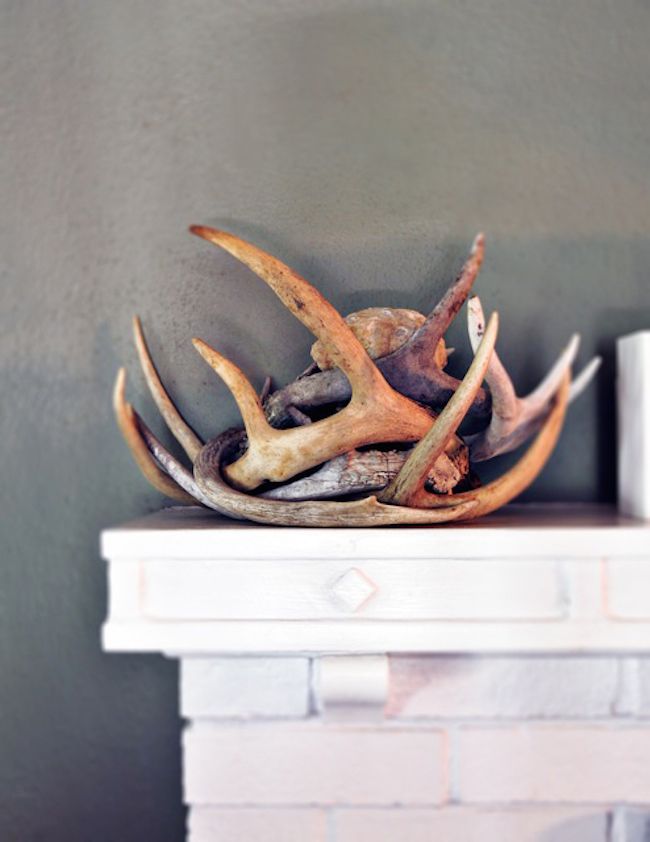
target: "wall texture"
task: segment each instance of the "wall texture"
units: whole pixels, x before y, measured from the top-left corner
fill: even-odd
[[[531,387],[575,328],[583,333],[582,362],[597,350],[606,360],[598,384],[573,408],[559,448],[528,499],[613,499],[613,337],[650,325],[650,7],[645,0],[492,0],[449,2],[350,0],[203,2],[2,0],[0,25],[2,76],[2,268],[0,354],[2,377],[2,514],[0,674],[0,837],[5,841],[181,839],[176,672],[163,660],[102,656],[98,632],[105,608],[104,572],[96,551],[99,528],[161,505],[162,500],[139,477],[114,428],[108,397],[118,363],[130,365],[130,394],[148,419],[156,418],[134,366],[129,320],[134,311],[144,317],[163,376],[191,421],[206,436],[237,420],[229,395],[193,352],[188,339],[198,334],[237,360],[258,384],[269,370],[281,382],[303,368],[310,338],[251,274],[184,232],[190,221],[218,224],[250,237],[308,275],[344,312],[375,302],[429,309],[460,264],[476,230],[488,233],[487,261],[477,287],[485,303],[503,316],[499,348],[522,390]],[[453,330],[454,367],[461,371],[470,357],[461,329]]]

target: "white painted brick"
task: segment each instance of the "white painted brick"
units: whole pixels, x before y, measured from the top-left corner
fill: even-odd
[[[211,658],[193,657],[183,659],[181,663],[181,712],[184,717],[233,717],[238,718],[261,717],[305,717],[309,708],[310,676],[309,659],[302,657],[255,657],[237,658],[217,657]]]
[[[461,802],[541,802],[642,803],[650,801],[650,729],[635,727],[549,725],[523,726],[518,727],[464,728],[456,735],[456,792]]]
[[[270,809],[264,808],[218,808],[197,806],[190,809],[188,819],[189,836],[187,842],[327,842],[327,816],[323,810],[313,809],[285,808]]]
[[[647,842],[650,837],[650,813],[648,810],[620,807],[615,810],[612,821],[609,842]]]
[[[318,804],[369,805],[412,804],[434,805],[446,798],[446,737],[440,732],[421,729],[369,728],[323,725],[319,722],[299,723],[259,723],[223,724],[207,723],[193,724],[184,734],[185,756],[184,783],[186,803],[207,804],[314,805]]]
[[[650,658],[646,657],[642,657],[637,660],[637,682],[638,680],[637,690],[638,694],[637,699],[637,707],[636,714],[643,717],[650,717]]]
[[[447,718],[603,717],[609,715],[616,697],[618,682],[618,666],[615,659],[594,657],[547,657],[395,656],[390,658],[390,693],[386,711],[389,716]]]
[[[553,807],[532,809],[474,808],[451,807],[434,810],[413,809],[336,811],[334,821],[336,842],[432,842],[437,839],[441,842],[607,842],[607,813],[603,810]]]
[[[630,657],[620,657],[619,662],[619,686],[615,703],[612,713],[618,716],[638,716],[641,706],[641,675],[639,659]]]
[[[626,619],[650,619],[650,554],[648,557],[611,560],[606,563],[606,589],[607,611],[612,617]]]

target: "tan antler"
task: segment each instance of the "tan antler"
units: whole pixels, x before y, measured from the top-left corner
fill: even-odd
[[[423,323],[399,349],[377,360],[376,365],[391,386],[406,396],[435,409],[444,407],[460,383],[444,371],[436,351],[439,343],[466,299],[477,277],[484,258],[484,234],[478,234],[473,242],[470,254],[457,277]],[[265,410],[270,422],[275,426],[283,426],[291,417],[291,407],[308,410],[327,404],[343,403],[351,397],[351,387],[345,375],[337,368],[301,376],[296,380],[270,395],[265,403]],[[484,426],[489,421],[490,407],[490,394],[479,388],[474,402],[469,409],[468,417],[475,425]]]
[[[474,400],[484,378],[495,346],[498,330],[498,315],[493,313],[473,361],[465,377],[435,423],[416,446],[395,479],[380,496],[381,501],[396,503],[407,506],[412,505],[424,487],[432,466],[446,446],[449,439],[457,430]]]
[[[452,498],[442,498],[449,502],[438,509],[416,509],[383,505],[373,496],[351,502],[310,501],[297,503],[275,500],[268,500],[239,492],[222,479],[221,464],[240,446],[244,433],[238,430],[228,431],[205,445],[198,454],[194,467],[194,477],[168,452],[125,400],[125,372],[122,368],[118,373],[114,395],[114,406],[119,425],[129,448],[142,472],[153,486],[167,496],[184,503],[200,503],[220,513],[233,518],[277,525],[288,525],[360,527],[370,526],[443,523],[467,517],[478,504],[471,499],[455,505]]]
[[[196,502],[195,498],[181,487],[166,471],[162,470],[159,464],[151,458],[151,454],[143,438],[144,422],[125,398],[126,372],[122,367],[118,373],[115,383],[113,395],[113,407],[120,431],[137,465],[153,487],[165,495],[182,503],[189,504]]]
[[[348,405],[335,415],[305,426],[284,430],[274,429],[267,421],[260,401],[253,387],[239,368],[201,340],[194,339],[194,346],[230,389],[240,409],[248,437],[248,448],[245,454],[224,469],[226,476],[237,488],[251,490],[266,481],[281,482],[346,451],[371,443],[417,441],[428,431],[434,420],[429,412],[390,387],[346,322],[329,302],[303,278],[278,260],[255,246],[231,234],[204,227],[194,226],[192,232],[223,248],[246,265],[271,287],[285,305],[321,342],[327,353],[351,384],[352,397]]]
[[[538,434],[531,446],[514,466],[498,479],[479,489],[452,495],[451,499],[457,504],[473,501],[476,505],[470,512],[464,515],[464,519],[474,519],[493,512],[514,499],[536,479],[548,460],[558,440],[566,413],[570,388],[570,373],[565,371],[559,390],[555,396],[551,411],[544,421]],[[402,495],[409,500],[409,505],[417,507],[435,507],[448,505],[449,497],[435,495],[428,491],[424,484],[416,481],[411,486],[409,495]],[[406,469],[407,477],[409,470],[408,461],[402,470]],[[393,485],[398,486],[400,479],[399,474]]]
[[[151,395],[168,427],[190,459],[193,461],[204,444],[183,418],[164,388],[150,354],[140,320],[136,315],[133,320],[133,326],[134,340],[141,368]]]
[[[494,350],[499,320],[495,313],[485,327],[479,299],[470,302],[469,327],[475,357],[462,382],[454,382],[439,418],[386,382],[378,365],[403,352],[402,369],[414,373],[410,385],[417,389],[418,370],[432,364],[436,335],[451,320],[466,297],[482,261],[482,237],[478,238],[462,273],[438,307],[404,346],[375,364],[341,315],[306,281],[271,255],[235,236],[209,228],[195,227],[191,231],[228,251],[259,275],[303,324],[309,328],[350,388],[350,404],[326,418],[313,422],[293,407],[299,427],[278,430],[269,424],[262,403],[269,386],[266,382],[261,399],[238,367],[199,339],[193,341],[197,350],[226,383],[238,403],[246,430],[230,430],[204,445],[182,417],[163,386],[150,355],[139,319],[134,322],[135,343],[145,379],[163,418],[194,464],[192,474],[169,453],[125,399],[125,372],[119,371],[114,392],[114,407],[120,429],[139,467],[155,488],[182,503],[199,503],[229,516],[273,524],[327,526],[359,526],[439,523],[482,516],[511,501],[533,481],[548,459],[559,436],[568,402],[586,386],[600,362],[594,359],[571,386],[569,369],[577,351],[576,336],[539,387],[527,398],[519,398]],[[451,490],[468,471],[467,448],[455,433],[467,413],[479,417],[493,399],[493,419],[485,431],[471,439],[475,460],[510,450],[538,430],[535,441],[510,471],[485,487],[455,494],[434,492]],[[418,442],[410,451],[386,460],[385,479],[379,450],[357,452],[357,446]],[[345,502],[306,498],[314,494],[366,490],[384,485],[383,494]],[[244,494],[267,481],[282,482],[302,474],[301,479],[259,495]],[[426,390],[445,386],[438,374],[426,380]],[[369,466],[362,482],[354,476],[353,463]],[[320,464],[321,468],[308,477],[304,472]],[[493,395],[480,388],[485,378]],[[346,465],[337,464],[337,456],[346,459]]]
[[[486,374],[486,379],[492,394],[492,417],[486,429],[475,435],[467,437],[472,460],[476,462],[485,461],[497,455],[514,450],[537,431],[552,407],[552,401],[575,359],[579,344],[579,336],[575,333],[566,347],[547,375],[532,393],[522,398],[518,397],[511,379],[496,352],[492,355]],[[468,303],[468,330],[473,350],[477,350],[485,328],[484,316],[479,297],[475,296]],[[584,389],[599,367],[600,361],[597,357],[590,363],[576,380],[571,389],[570,401]]]
[[[292,502],[267,499],[237,491],[223,479],[221,465],[227,458],[232,445],[238,443],[240,434],[236,431],[230,431],[206,444],[199,454],[194,467],[196,482],[212,507],[233,517],[248,519],[258,523],[289,526],[359,527],[399,525],[423,525],[449,522],[468,518],[479,503],[473,500],[464,501],[456,506],[453,497],[444,497],[448,505],[435,509],[421,509],[381,504],[374,495],[350,502],[321,501]]]

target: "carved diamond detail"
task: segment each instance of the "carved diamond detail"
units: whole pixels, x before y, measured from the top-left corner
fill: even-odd
[[[331,592],[338,607],[350,613],[357,613],[378,590],[376,584],[360,569],[352,567],[336,580],[331,587]]]

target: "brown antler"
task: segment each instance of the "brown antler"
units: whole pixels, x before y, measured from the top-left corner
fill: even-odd
[[[492,356],[485,376],[492,394],[492,416],[488,427],[483,431],[467,438],[472,460],[476,462],[485,461],[497,455],[514,450],[536,432],[552,407],[552,400],[560,387],[576,356],[579,344],[579,336],[575,333],[555,364],[535,390],[523,399],[517,396],[512,382],[496,351]],[[484,331],[484,316],[479,297],[474,296],[468,303],[468,330],[473,349],[476,353]],[[571,389],[569,401],[573,400],[586,386],[601,363],[597,357],[586,368],[576,380]]]
[[[195,478],[168,452],[126,402],[124,397],[125,375],[121,368],[116,383],[114,405],[120,428],[130,449],[143,473],[159,491],[181,502],[192,503],[198,502],[228,517],[278,525],[333,526],[356,527],[390,525],[443,523],[467,517],[478,504],[471,499],[456,506],[451,497],[441,498],[446,502],[438,509],[416,509],[383,505],[373,496],[351,502],[307,501],[299,503],[265,499],[245,494],[234,489],[222,479],[220,464],[242,445],[243,431],[230,430],[205,445],[198,454],[194,467]]]
[[[514,499],[536,479],[551,455],[561,431],[567,408],[570,388],[570,373],[565,371],[562,383],[555,397],[551,411],[545,420],[534,442],[513,468],[496,480],[477,490],[452,495],[453,503],[463,503],[473,501],[476,505],[464,518],[473,519],[489,514]],[[409,465],[408,460],[402,471],[406,476],[396,478],[392,486],[409,486],[409,493],[402,495],[403,501],[408,500],[408,506],[435,508],[446,503],[446,499],[431,493],[419,480],[417,472],[417,465]],[[409,474],[412,470],[417,481],[409,483]],[[426,461],[426,454],[419,454],[420,461]]]
[[[465,377],[451,399],[434,424],[416,446],[394,480],[380,496],[381,501],[411,505],[413,500],[425,486],[425,482],[433,465],[443,451],[449,439],[458,429],[484,378],[494,349],[498,331],[498,317],[495,312],[491,318],[473,361]]]
[[[435,408],[443,408],[458,387],[459,381],[447,374],[439,365],[436,348],[467,297],[477,276],[484,257],[484,236],[480,233],[475,239],[469,256],[457,278],[423,324],[401,348],[391,354],[376,360],[376,365],[391,386],[407,397]],[[326,404],[344,403],[351,397],[351,386],[344,373],[336,368],[302,377],[269,396],[265,404],[265,410],[270,423],[275,426],[283,426],[290,422],[289,408],[293,406],[303,410],[310,410]],[[466,417],[477,426],[485,426],[490,416],[490,394],[480,388]]]
[[[429,412],[390,387],[348,325],[331,304],[303,278],[269,254],[231,234],[195,225],[192,232],[223,248],[250,268],[271,287],[285,305],[320,341],[334,363],[349,380],[352,394],[349,404],[338,413],[312,424],[285,430],[275,429],[268,423],[256,392],[238,367],[200,340],[194,339],[196,349],[229,387],[240,409],[248,437],[248,448],[245,454],[224,469],[229,481],[240,489],[252,490],[265,481],[281,482],[346,451],[369,443],[418,441],[434,423]]]
[[[529,397],[519,399],[494,350],[499,323],[495,313],[483,330],[483,315],[478,298],[470,303],[469,325],[475,357],[461,384],[456,383],[439,418],[391,387],[343,318],[310,284],[275,258],[229,233],[194,227],[193,232],[226,249],[256,272],[276,293],[291,312],[316,335],[325,358],[332,361],[350,386],[350,404],[327,418],[290,429],[276,429],[268,423],[260,398],[238,367],[200,340],[193,340],[197,349],[228,385],[241,410],[246,430],[229,431],[204,445],[178,412],[157,374],[138,319],[134,322],[136,347],[147,384],[166,423],[194,463],[193,475],[167,451],[125,399],[125,372],[120,369],[114,392],[114,407],[121,430],[142,472],[157,489],[181,502],[197,502],[229,516],[274,524],[328,526],[363,526],[397,524],[437,523],[483,516],[513,499],[535,479],[550,455],[560,433],[568,401],[583,389],[599,364],[595,359],[571,386],[569,369],[578,347],[575,337],[541,385]],[[404,463],[378,499],[372,496],[346,502],[304,499],[298,502],[243,493],[242,489],[255,489],[266,480],[281,482],[318,465],[323,466],[312,475],[271,490],[268,496],[291,497],[306,490],[297,487],[322,479],[336,465],[337,455],[350,467],[355,458],[377,471],[377,453],[359,452],[355,449],[374,442],[419,443],[397,460]],[[484,377],[494,391],[494,416],[486,431],[471,440],[475,451],[504,452],[539,429],[536,439],[516,465],[501,478],[480,489],[454,494],[434,494],[430,488],[449,490],[467,467],[457,457],[467,451],[455,433],[467,412],[478,404]],[[436,309],[408,343],[385,360],[404,352],[413,365],[423,366],[467,294],[482,258],[482,238],[478,238],[463,273]],[[366,477],[358,490],[368,491],[368,480],[385,486],[390,477]],[[326,493],[349,490],[356,480],[351,473],[344,482]],[[294,408],[298,423],[311,420]]]

